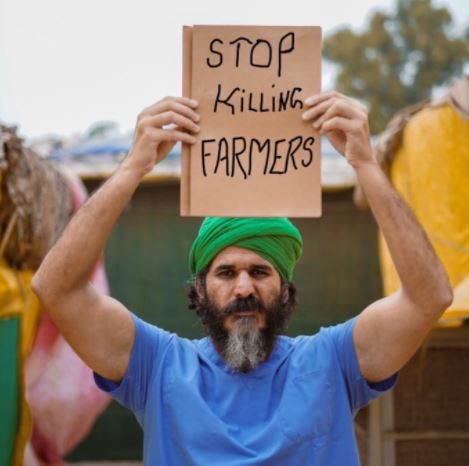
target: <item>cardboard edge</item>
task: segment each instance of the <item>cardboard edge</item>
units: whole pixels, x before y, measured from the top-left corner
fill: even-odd
[[[190,184],[191,158],[191,146],[183,143],[181,154],[181,216],[192,216],[196,217],[211,216],[226,216],[226,214],[219,212],[211,212],[201,211],[197,207],[191,210],[191,188]],[[199,24],[192,26],[183,26],[183,95],[187,97],[192,97],[192,75],[193,37],[194,29],[205,28],[219,28],[221,25],[210,25]],[[308,209],[307,211],[289,215],[290,218],[319,218],[323,216],[322,190],[321,170],[319,168],[319,204],[317,209]],[[321,26],[278,26],[284,28],[295,27],[293,28],[313,30],[318,37],[319,41],[319,48],[322,53],[323,45],[323,30]],[[319,59],[319,85],[318,92],[321,92],[322,83],[321,79],[322,75],[322,61]],[[266,212],[255,215],[260,217],[285,216],[285,214],[264,213]],[[319,158],[319,164],[321,164],[322,153],[322,148],[321,139],[319,138],[318,146]],[[223,25],[223,27],[245,27],[241,25]],[[254,215],[248,214],[242,215],[238,214],[239,217],[250,217]],[[264,26],[255,26],[251,25],[246,27],[266,27]]]
[[[319,209],[318,213],[317,218],[321,218],[323,215],[322,179],[322,174],[321,170],[322,162],[322,142],[319,134],[319,162],[320,166],[319,171],[319,184],[320,196]],[[322,58],[323,46],[324,42],[323,41],[323,34],[322,27],[316,25],[317,31],[318,36],[319,34],[320,54]],[[322,92],[322,60],[320,57],[318,66],[319,66],[319,76],[320,76],[318,93]]]
[[[181,164],[180,187],[180,216],[191,216],[190,195],[190,167],[191,145],[182,143],[181,152]],[[193,28],[190,26],[183,26],[183,61],[182,65],[183,69],[182,94],[185,97],[191,97],[192,79],[192,36]]]

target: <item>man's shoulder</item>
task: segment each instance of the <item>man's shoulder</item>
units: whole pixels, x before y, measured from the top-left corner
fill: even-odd
[[[353,328],[357,317],[355,316],[343,322],[335,323],[322,326],[319,329],[316,333],[309,335],[299,335],[295,337],[290,337],[295,344],[299,345],[311,343],[318,344],[323,341],[332,340],[349,335],[353,332]]]
[[[352,337],[353,324],[355,319],[351,319],[345,322],[322,327],[315,333],[310,335],[304,334],[293,337],[285,336],[281,336],[282,340],[292,348],[292,356],[295,357],[319,358],[324,361],[336,356],[336,348],[341,345],[341,342]]]
[[[145,347],[156,347],[158,352],[177,351],[185,351],[192,352],[197,351],[197,347],[201,340],[185,338],[172,331],[167,330],[161,327],[156,323],[149,322],[132,313],[136,331],[136,343]]]

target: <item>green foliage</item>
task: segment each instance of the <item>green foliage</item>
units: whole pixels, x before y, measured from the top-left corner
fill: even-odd
[[[118,127],[117,123],[113,121],[98,121],[90,126],[90,127],[86,132],[86,138],[91,139],[97,139],[109,136],[117,131]]]
[[[326,38],[324,45],[324,54],[327,59],[338,64],[340,69],[335,86],[339,91],[367,102],[370,113],[370,126],[373,134],[382,131],[395,112],[404,107],[430,97],[433,87],[448,83],[450,78],[458,75],[469,57],[469,30],[457,37],[451,36],[452,18],[447,9],[434,7],[431,0],[398,0],[395,11],[389,14],[379,11],[374,13],[365,31],[357,34],[348,28],[343,28]]]

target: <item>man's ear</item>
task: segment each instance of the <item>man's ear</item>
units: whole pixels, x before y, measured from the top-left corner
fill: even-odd
[[[281,294],[282,304],[286,304],[289,301],[290,297],[290,288],[287,282],[282,284]]]
[[[199,300],[203,299],[205,295],[205,280],[199,275],[197,275],[195,279],[195,284],[194,284]]]

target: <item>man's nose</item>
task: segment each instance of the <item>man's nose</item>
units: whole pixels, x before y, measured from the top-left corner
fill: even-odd
[[[244,298],[254,294],[254,284],[252,278],[248,273],[243,271],[238,275],[235,286],[235,292],[236,298]]]

